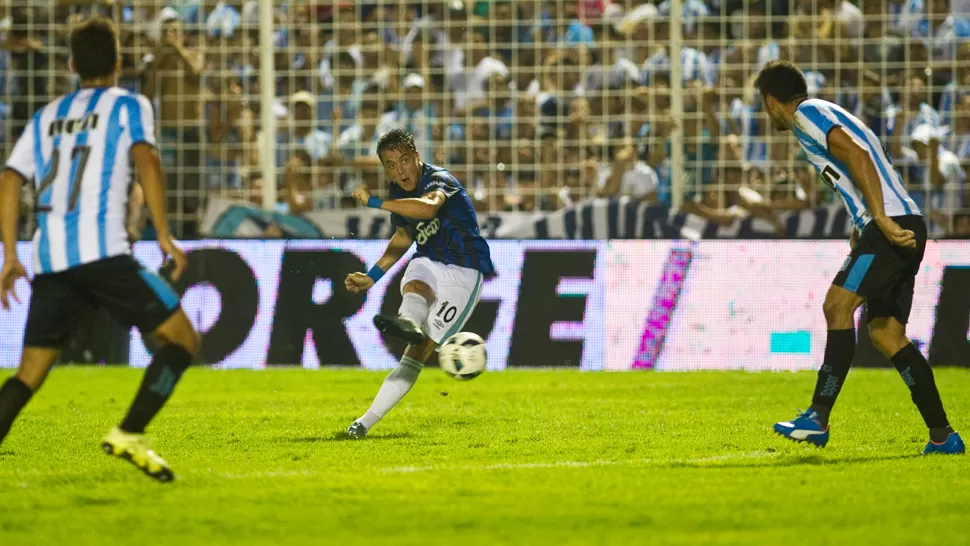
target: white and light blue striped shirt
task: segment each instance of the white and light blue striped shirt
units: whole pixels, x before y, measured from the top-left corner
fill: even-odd
[[[695,80],[700,80],[707,85],[714,85],[716,78],[716,72],[705,54],[698,50],[690,47],[682,47],[681,52],[682,81],[686,83]],[[644,61],[641,70],[641,85],[651,85],[651,79],[656,74],[666,74],[669,78],[670,72],[670,62],[667,50],[664,50],[656,53]]]
[[[155,144],[153,111],[148,99],[116,87],[106,88],[88,88],[60,97],[37,112],[22,134],[6,164],[7,168],[34,182],[37,193],[38,225],[34,240],[34,271],[38,274],[59,272],[87,263],[131,252],[126,229],[127,206],[131,176],[128,152],[137,143]]]
[[[808,99],[799,104],[796,110],[792,129],[804,151],[824,182],[840,194],[857,228],[862,229],[872,218],[860,187],[852,178],[848,167],[829,151],[828,134],[836,127],[840,127],[860,146],[867,151],[876,168],[881,183],[884,208],[886,216],[921,215],[919,208],[907,192],[900,176],[875,134],[861,121],[836,104],[820,99]]]

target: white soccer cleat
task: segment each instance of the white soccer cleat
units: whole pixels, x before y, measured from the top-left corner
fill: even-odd
[[[102,440],[102,447],[107,454],[129,461],[149,476],[161,482],[169,482],[174,479],[174,475],[170,469],[167,462],[149,448],[143,434],[134,434],[126,432],[115,426]]]

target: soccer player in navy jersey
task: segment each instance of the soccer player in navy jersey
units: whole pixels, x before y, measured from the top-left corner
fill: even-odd
[[[172,278],[178,280],[188,261],[169,233],[166,212],[165,186],[155,142],[153,111],[148,99],[116,87],[122,63],[117,31],[110,19],[92,18],[71,30],[71,69],[81,77],[81,90],[61,97],[39,110],[25,129],[0,174],[0,233],[3,243],[3,266],[0,272],[0,306],[8,308],[16,280],[27,275],[16,253],[18,204],[22,184],[30,182],[36,186],[37,226],[33,244],[33,281],[19,370],[0,387],[0,443],[18,414],[44,382],[70,332],[76,327],[81,311],[90,306],[105,308],[121,325],[135,326],[155,343],[157,348],[126,418],[103,438],[102,447],[107,454],[129,461],[151,477],[166,482],[174,477],[166,462],[147,446],[143,431],[165,404],[198,349],[198,335],[180,306],[179,296],[162,277],[142,267],[132,256],[125,224],[133,164],[158,233],[159,247],[174,263]]]
[[[402,129],[394,129],[381,136],[377,145],[377,153],[392,184],[388,201],[372,196],[366,186],[357,187],[352,194],[361,204],[390,212],[395,231],[384,254],[367,273],[351,273],[345,280],[346,289],[355,294],[368,290],[417,242],[417,251],[408,266],[401,284],[403,300],[397,317],[375,316],[374,324],[381,332],[406,340],[409,344],[398,366],[388,375],[370,408],[348,428],[347,435],[361,438],[404,397],[416,381],[425,363],[441,343],[460,331],[478,303],[484,278],[495,273],[488,246],[480,233],[477,218],[471,199],[456,178],[443,168],[422,162],[410,133]]]
[[[850,242],[852,250],[827,292],[823,305],[828,331],[823,363],[820,368],[811,407],[793,420],[774,424],[775,432],[792,440],[824,446],[829,438],[829,415],[851,366],[856,342],[854,316],[856,309],[866,303],[869,334],[876,348],[889,358],[910,389],[912,398],[929,430],[930,439],[923,453],[962,454],[965,450],[963,440],[950,426],[932,371],[927,361],[904,333],[911,310],[915,281],[926,247],[927,229],[923,215],[904,187],[900,176],[875,134],[861,121],[836,104],[821,99],[809,98],[805,78],[798,67],[788,61],[772,61],[761,70],[755,82],[768,115],[777,130],[791,130],[824,183],[840,195],[855,225]]]

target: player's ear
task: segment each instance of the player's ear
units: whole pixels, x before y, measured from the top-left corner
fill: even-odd
[[[70,74],[71,73],[76,73],[75,67],[74,65],[73,56],[70,56],[68,62],[68,66]]]

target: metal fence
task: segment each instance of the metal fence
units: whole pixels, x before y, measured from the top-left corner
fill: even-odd
[[[414,134],[423,160],[451,168],[482,210],[553,210],[590,198],[628,195],[725,221],[752,211],[771,219],[776,211],[808,207],[833,198],[802,159],[792,136],[771,130],[751,82],[760,66],[772,59],[792,59],[804,69],[812,94],[841,104],[876,130],[938,232],[970,234],[965,177],[970,159],[970,7],[967,0],[839,1],[828,0],[536,1],[217,2],[99,1],[23,2],[0,0],[0,150],[7,151],[36,107],[78,85],[68,72],[66,39],[71,24],[96,11],[114,18],[122,32],[123,86],[148,96],[155,104],[159,140],[180,237],[196,237],[198,221],[208,198],[227,196],[295,213],[353,207],[349,189],[364,182],[381,195],[388,187],[374,150],[377,136],[389,127],[404,126]]]

